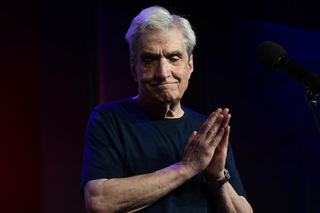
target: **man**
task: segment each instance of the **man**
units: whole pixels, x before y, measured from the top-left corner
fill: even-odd
[[[138,96],[121,101],[96,107],[91,116],[88,125],[85,147],[81,191],[85,197],[86,207],[89,212],[159,212],[163,213],[172,212],[253,212],[247,200],[238,173],[235,167],[231,146],[228,142],[230,130],[229,124],[230,116],[227,109],[217,109],[208,118],[180,105],[180,101],[188,85],[188,81],[193,71],[193,57],[192,52],[195,45],[195,35],[189,23],[186,19],[171,14],[162,7],[151,7],[142,11],[139,15],[135,17],[125,37],[130,44],[131,62],[131,72],[139,88]]]

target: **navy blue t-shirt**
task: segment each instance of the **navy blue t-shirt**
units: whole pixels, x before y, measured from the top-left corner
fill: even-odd
[[[130,98],[121,101],[102,105],[95,108],[90,117],[88,124],[85,145],[80,193],[83,195],[84,184],[90,180],[104,178],[120,178],[149,173],[165,168],[180,161],[189,137],[193,131],[198,131],[202,124],[208,118],[183,106],[184,114],[181,118],[174,119],[160,118],[142,109]],[[202,175],[198,175],[150,206],[140,211],[141,212],[163,213],[176,212],[186,212],[190,213],[195,212],[213,212],[212,201],[210,194]],[[229,142],[226,166],[231,176],[230,183],[239,195],[246,196],[240,178],[236,169],[231,146]]]

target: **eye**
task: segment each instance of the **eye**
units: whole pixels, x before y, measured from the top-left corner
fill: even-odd
[[[144,61],[145,64],[149,64],[155,61],[155,59],[151,58],[145,58]]]
[[[174,56],[170,57],[170,59],[171,62],[176,62],[180,60],[181,58],[178,56]]]
[[[142,60],[145,65],[152,65],[156,63],[157,63],[158,59],[157,57],[144,57],[143,60]]]

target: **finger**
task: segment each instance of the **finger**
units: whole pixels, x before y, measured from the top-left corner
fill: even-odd
[[[227,108],[223,109],[223,110],[221,114],[224,116],[224,121],[222,123],[221,127],[223,128],[227,126],[230,119],[230,117],[228,117],[229,113],[229,110],[230,109]]]
[[[213,146],[215,146],[216,144],[215,152],[215,156],[224,156],[220,159],[225,159],[225,158],[227,154],[228,144],[229,140],[230,126],[225,127],[227,128],[223,128],[224,130],[224,134],[219,142],[213,141]],[[218,145],[216,145],[217,143]]]
[[[218,133],[221,128],[222,121],[223,121],[224,119],[223,115],[220,114],[216,121],[213,125],[208,131],[206,136],[208,140],[209,138],[210,142]]]
[[[189,137],[189,141],[192,141],[195,137],[197,135],[197,131],[193,131],[192,135]]]
[[[186,146],[187,147],[191,144],[189,143],[193,143],[192,142],[196,136],[197,134],[196,130],[195,132],[194,130],[193,132],[189,138]]]
[[[228,114],[229,110],[230,109],[227,108],[223,109],[223,110],[221,114],[224,116],[226,116]]]
[[[226,127],[226,132],[225,132],[228,136],[229,138],[230,132],[231,127],[229,126]]]
[[[222,139],[225,135],[225,128],[220,128],[220,129],[217,135],[214,137],[213,138],[211,141],[210,146],[217,147],[221,141]]]
[[[206,133],[211,129],[213,125],[219,117],[220,113],[221,114],[222,111],[219,107],[216,111],[211,114],[203,124],[199,130],[199,133]]]
[[[228,114],[226,115],[225,115],[221,125],[221,128],[226,128],[228,125],[231,118],[231,116],[232,115]]]
[[[218,145],[222,148],[228,149],[227,148],[229,139],[230,131],[230,126],[228,126],[223,129],[225,129],[224,136],[223,136],[220,144]]]

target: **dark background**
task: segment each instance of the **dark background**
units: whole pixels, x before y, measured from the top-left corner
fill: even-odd
[[[185,15],[195,29],[198,41],[194,54],[195,69],[183,101],[185,106],[207,115],[218,107],[229,107],[231,115],[231,139],[238,168],[250,202],[255,212],[320,212],[319,155],[320,143],[313,115],[304,102],[304,89],[299,83],[282,73],[266,71],[259,66],[255,59],[256,48],[264,41],[271,40],[283,46],[291,59],[307,69],[319,73],[320,46],[319,15],[316,3],[310,1],[285,0],[257,2],[187,2],[183,1],[167,2],[150,1],[146,3],[128,2],[109,3],[101,0],[92,1],[86,0],[65,0],[35,2],[31,1],[2,4],[0,14],[0,93],[0,121],[1,199],[0,212],[29,212],[56,213],[85,212],[84,201],[78,192],[80,182],[83,146],[87,120],[93,107],[101,103],[113,101],[136,95],[136,86],[130,74],[128,43],[123,39],[132,19],[143,8],[158,4],[176,13]]]

